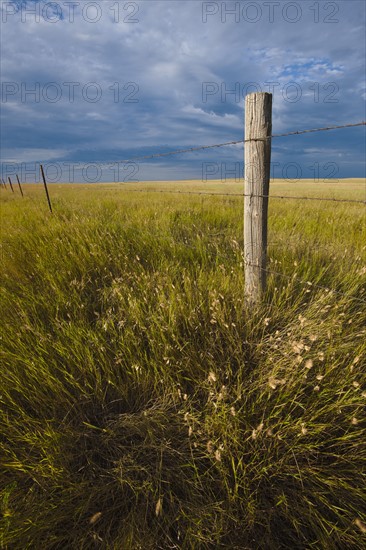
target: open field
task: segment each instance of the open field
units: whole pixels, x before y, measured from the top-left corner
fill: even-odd
[[[270,199],[268,287],[263,304],[255,311],[246,310],[243,300],[243,198],[150,192],[155,190],[242,193],[243,183],[186,181],[129,184],[49,185],[54,214],[49,214],[42,185],[23,184],[25,197],[1,188],[1,295],[2,381],[0,393],[1,497],[0,547],[12,549],[200,549],[301,550],[364,549],[366,534],[366,453],[365,412],[366,390],[366,208],[364,204]],[[339,183],[274,181],[271,185],[271,194],[366,200],[365,182],[358,180],[343,180]]]

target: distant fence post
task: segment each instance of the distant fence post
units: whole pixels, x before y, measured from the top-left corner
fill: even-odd
[[[14,190],[12,184],[11,179],[12,178],[8,177],[8,181],[10,185],[11,190],[14,194]]]
[[[18,175],[16,175],[17,181],[22,197],[24,197],[23,191],[22,189]]]
[[[40,164],[40,169],[42,177],[45,190],[47,199],[50,212],[52,213],[52,208],[50,199],[48,191],[47,184],[44,172],[43,166],[41,165]]]
[[[253,306],[259,303],[266,286],[267,229],[269,184],[270,180],[271,145],[272,121],[272,94],[264,92],[248,94],[245,99],[245,172],[244,227],[244,252],[245,274],[245,301],[248,306]]]

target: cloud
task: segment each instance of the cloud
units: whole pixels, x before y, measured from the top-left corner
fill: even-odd
[[[198,122],[202,121],[207,122],[211,124],[223,126],[227,126],[235,128],[241,128],[241,121],[237,115],[226,113],[222,114],[217,114],[212,111],[206,111],[199,107],[195,107],[192,105],[188,105],[182,108],[182,112],[186,113],[193,116]]]
[[[72,8],[62,0],[51,3],[44,0],[1,3],[2,17],[2,59],[1,142],[3,164],[10,158],[18,162],[42,159],[47,161],[46,151],[64,161],[108,161],[155,151],[243,139],[244,95],[254,89],[273,92],[273,131],[277,133],[291,130],[360,121],[364,116],[365,87],[364,82],[365,65],[362,49],[365,12],[365,3],[354,0],[341,0],[336,3],[294,2],[298,9],[274,5],[272,14],[268,2],[256,1],[257,10],[239,2],[239,11],[230,14],[226,2],[213,2],[215,14],[207,14],[207,3],[169,0],[80,2]],[[359,159],[363,158],[362,127],[333,136],[298,137],[294,146],[299,162],[306,162],[319,145],[323,162],[330,162],[338,149],[355,159],[354,167],[344,163],[344,176],[362,175]],[[153,176],[163,179],[174,170],[184,178],[200,165],[188,159],[180,163],[175,157],[158,164]],[[274,152],[283,164],[293,157],[291,147],[279,147]],[[216,150],[216,158],[237,160],[237,153],[231,148]],[[206,83],[212,83],[214,92],[204,95]]]
[[[22,149],[15,148],[11,149],[4,149],[2,153],[3,155],[3,162],[7,164],[8,163],[19,163],[21,158],[21,162],[27,163],[38,162],[45,162],[63,159],[70,152],[66,149],[53,149],[49,148],[45,149],[39,148],[34,148]]]

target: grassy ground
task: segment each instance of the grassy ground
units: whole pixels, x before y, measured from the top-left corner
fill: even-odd
[[[49,214],[41,186],[24,185],[25,198],[1,189],[2,248],[1,287],[2,386],[0,391],[1,497],[1,547],[12,549],[236,549],[364,549],[366,528],[365,470],[366,252],[365,205],[276,199],[270,201],[269,238],[268,288],[263,304],[255,311],[246,310],[243,300],[243,211],[241,198],[131,192],[135,189],[200,190],[242,192],[240,183],[156,182],[150,184],[49,186],[55,214]],[[274,182],[270,193],[365,199],[365,187],[357,179],[333,184]],[[307,283],[333,288],[334,293]]]

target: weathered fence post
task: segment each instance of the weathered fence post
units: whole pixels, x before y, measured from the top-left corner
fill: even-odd
[[[22,189],[18,175],[16,175],[17,180],[18,184],[22,197],[24,197],[23,191]]]
[[[52,213],[52,208],[50,199],[48,191],[47,184],[44,172],[43,166],[41,165],[40,164],[40,169],[42,177],[45,190],[47,199],[50,212]]]
[[[8,181],[10,185],[11,190],[14,194],[14,190],[12,184],[11,179],[12,178],[8,177]]]
[[[244,252],[245,274],[245,301],[248,306],[253,306],[259,303],[266,286],[267,225],[270,172],[271,150],[272,117],[272,93],[261,92],[247,95],[245,99],[245,178],[244,221]]]

